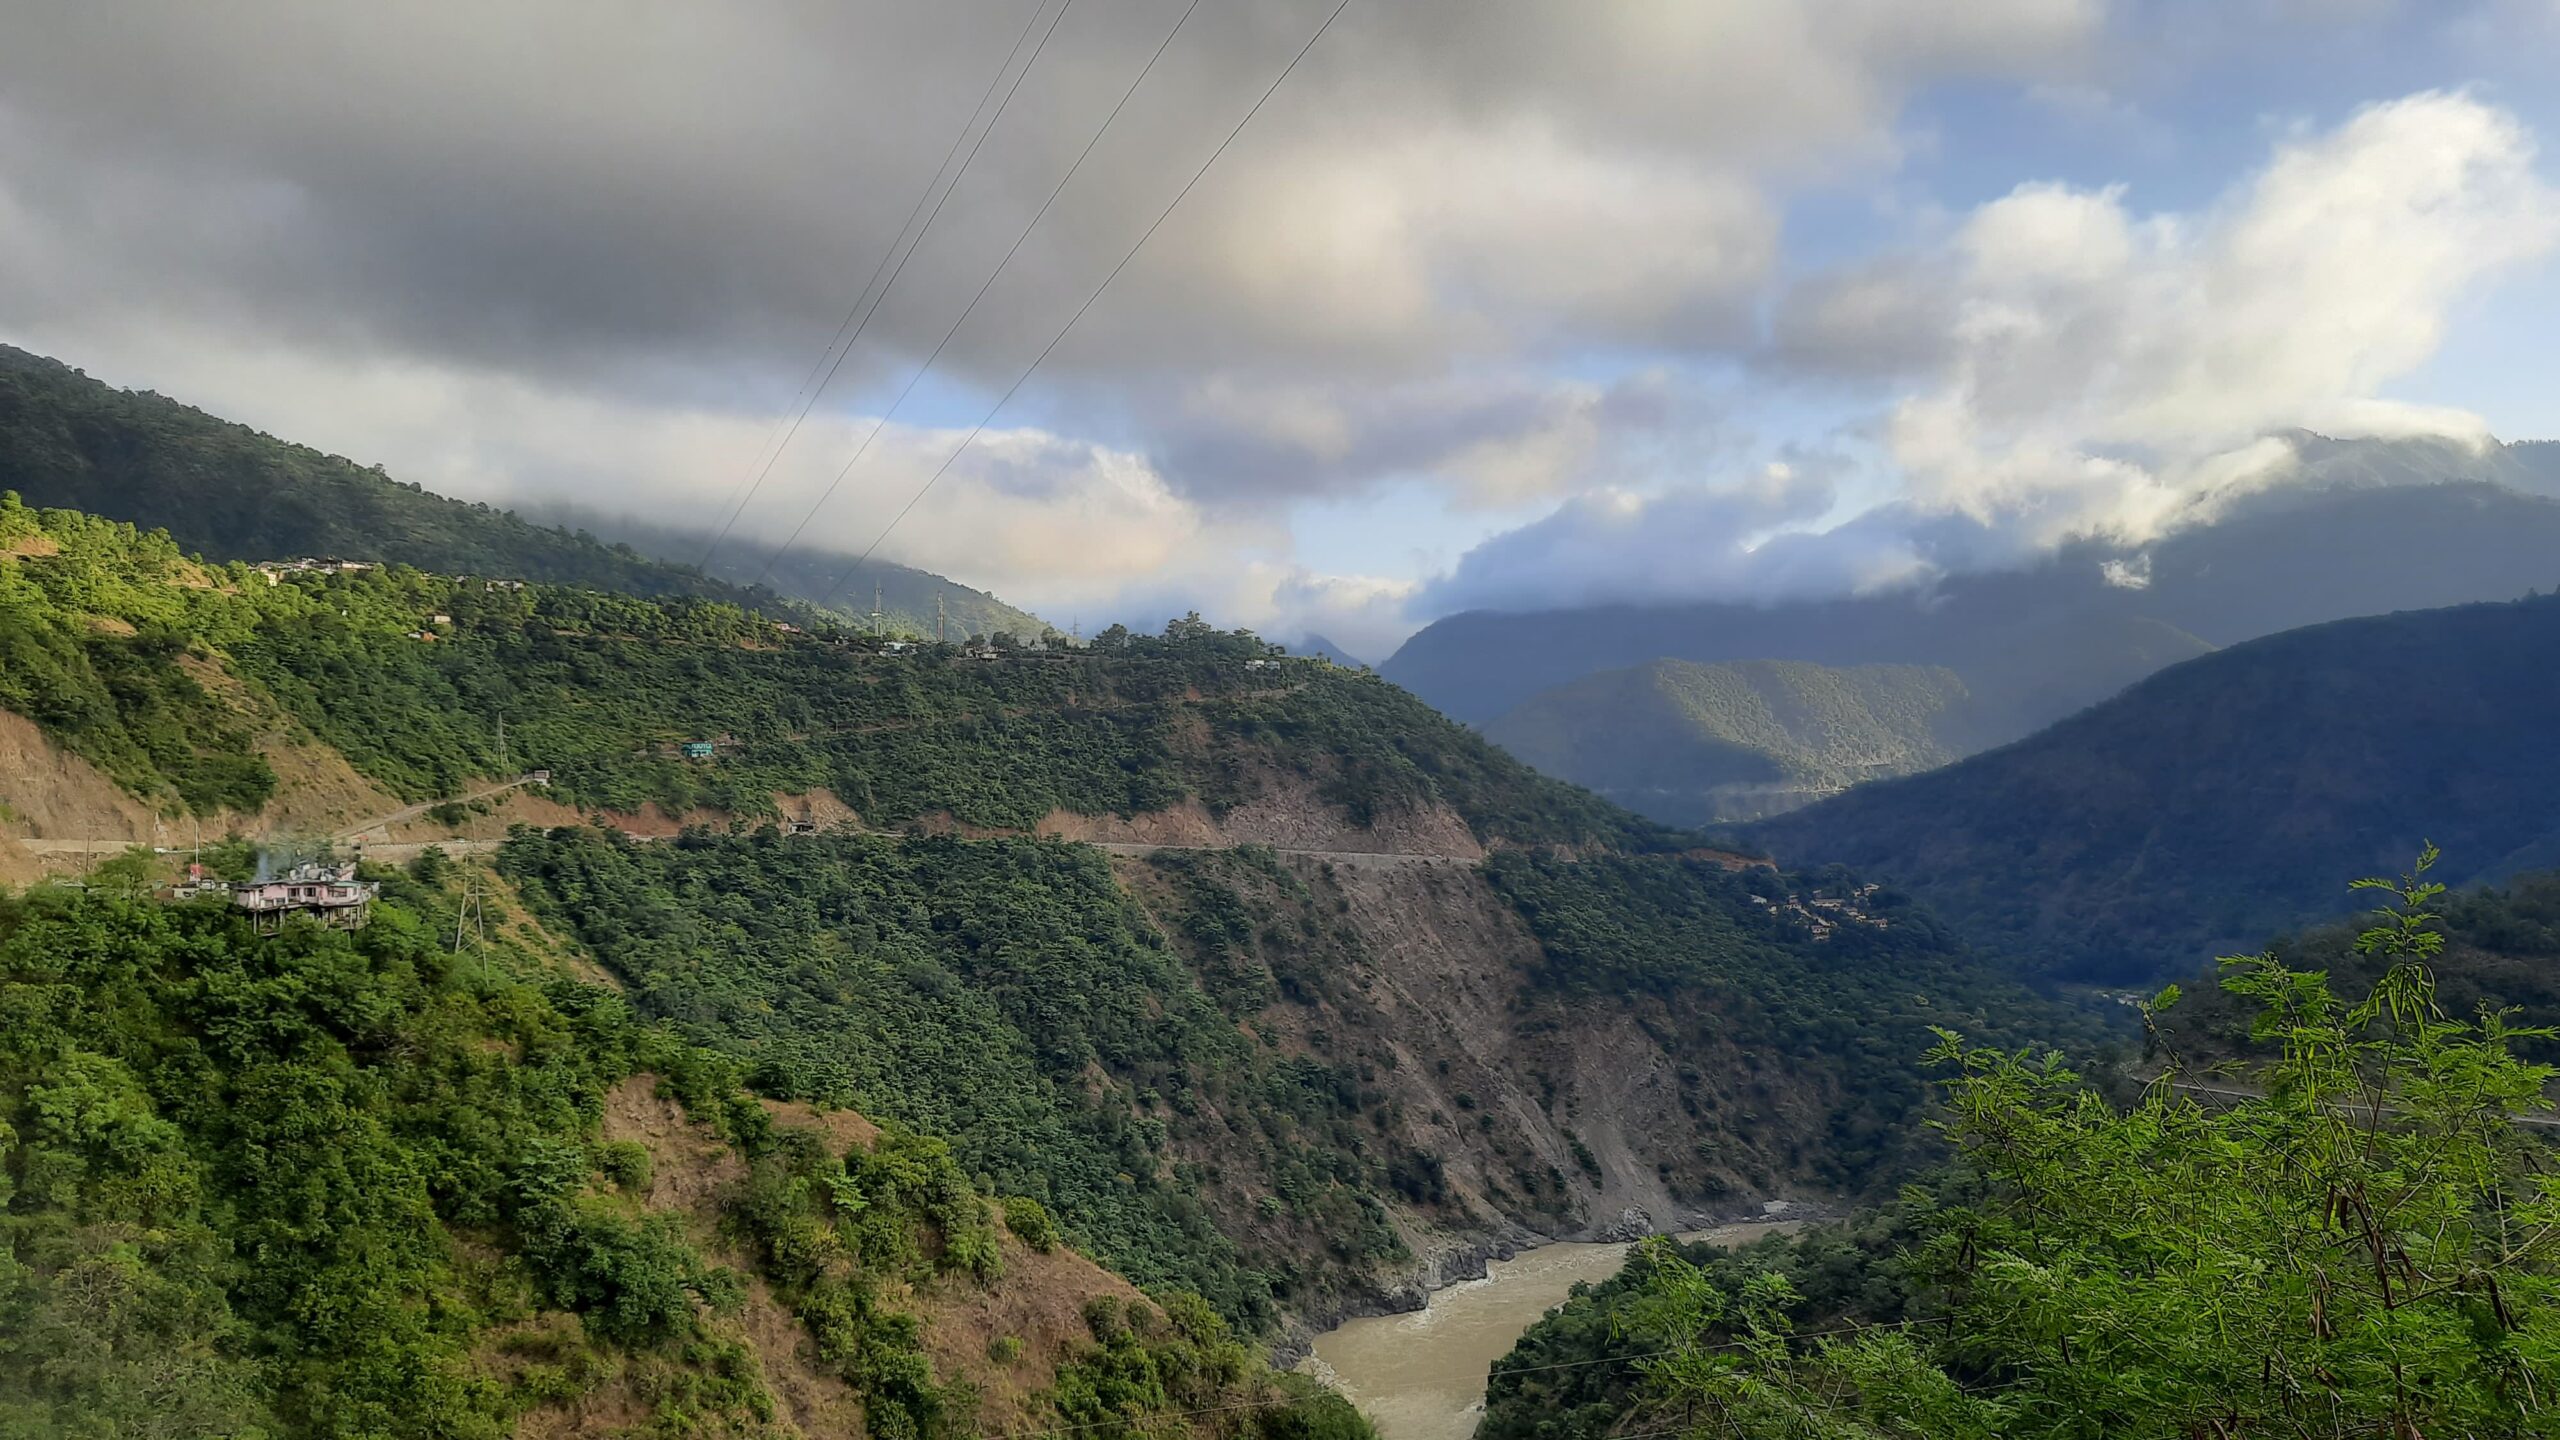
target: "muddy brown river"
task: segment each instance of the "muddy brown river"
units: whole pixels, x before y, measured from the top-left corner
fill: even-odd
[[[1489,1265],[1487,1277],[1434,1292],[1425,1310],[1353,1320],[1319,1337],[1303,1368],[1337,1386],[1377,1426],[1383,1440],[1469,1440],[1479,1419],[1488,1373],[1530,1325],[1566,1299],[1576,1282],[1597,1282],[1615,1273],[1631,1247],[1624,1243],[1555,1243]],[[1799,1221],[1757,1221],[1686,1234],[1679,1238],[1732,1244],[1797,1228]]]

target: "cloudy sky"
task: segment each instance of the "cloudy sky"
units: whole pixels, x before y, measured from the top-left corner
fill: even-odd
[[[2275,430],[2560,436],[2549,338],[2560,315],[2560,168],[2539,146],[2560,130],[2560,0],[1357,0],[965,450],[959,450],[1332,10],[1334,0],[673,0],[170,4],[51,7],[13,20],[0,55],[0,338],[476,499],[577,502],[715,528],[753,480],[851,307],[877,293],[861,335],[737,518],[739,534],[859,551],[960,451],[880,549],[1088,627],[1191,607],[1286,638],[1316,628],[1372,657],[1450,609],[1867,589],[2027,555],[2078,532],[2140,538],[2285,465]]]

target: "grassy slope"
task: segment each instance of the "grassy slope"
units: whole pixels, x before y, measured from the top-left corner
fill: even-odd
[[[2549,717],[2560,712],[2560,597],[2343,621],[2271,637],[2178,666],[2027,740],[1926,775],[1875,784],[1748,828],[1748,837],[1795,863],[1837,861],[1905,884],[1951,919],[2028,969],[2094,977],[2163,978],[2188,972],[2198,960],[2349,907],[2337,876],[2395,871],[2430,837],[2447,850],[2446,878],[2482,876],[2560,827],[2560,748],[2550,744]]]
[[[1487,737],[1549,774],[1586,785],[1633,809],[1676,824],[1740,818],[1774,809],[1765,792],[1821,792],[1877,776],[1911,773],[1945,763],[1965,750],[1968,723],[1964,682],[1945,668],[1885,665],[1833,667],[1802,662],[1752,661],[1711,665],[1664,659],[1624,670],[1602,672],[1543,692],[1484,726]],[[1746,786],[1752,797],[1728,793]]]

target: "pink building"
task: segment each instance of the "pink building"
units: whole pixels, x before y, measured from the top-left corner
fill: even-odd
[[[279,878],[234,885],[231,903],[249,913],[259,934],[277,933],[287,915],[301,912],[324,926],[348,930],[361,929],[369,919],[369,904],[379,891],[376,884],[355,879],[356,866],[308,863],[296,866]]]

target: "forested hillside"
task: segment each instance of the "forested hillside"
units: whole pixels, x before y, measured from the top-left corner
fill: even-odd
[[[1382,666],[1382,673],[1459,719],[1486,725],[1537,694],[1586,676],[1667,659],[1706,663],[1779,660],[1848,667],[1881,664],[1944,666],[1959,675],[1970,697],[1969,750],[2017,739],[2107,698],[2155,671],[2219,647],[2314,623],[2391,611],[2510,599],[2560,583],[2560,495],[2550,490],[2550,462],[2532,447],[2470,446],[2448,441],[2344,441],[2292,436],[2306,480],[2235,500],[2211,519],[2138,548],[2078,542],[2017,570],[1953,574],[1921,587],[1845,598],[1776,602],[1622,605],[1522,613],[1468,612],[1427,625]],[[1587,753],[1623,753],[1635,764],[1676,769],[1690,744],[1634,712],[1632,728],[1604,707],[1577,707],[1557,742]]]
[[[1730,1254],[1657,1242],[1537,1324],[1493,1371],[1481,1440],[1582,1440],[1698,1425],[1748,1435],[1925,1436],[2548,1434],[2560,1405],[2544,1381],[2560,1363],[2560,1194],[2550,1182],[2551,1037],[2510,1028],[2550,1019],[2553,881],[2450,901],[2420,874],[2359,893],[2388,902],[2362,925],[2229,962],[2194,995],[2160,997],[2166,1076],[2139,1096],[2101,1097],[2059,1061],[1945,1040],[1940,1049],[1955,1162],[1858,1220]],[[2519,1021],[2469,1007],[2524,1002]],[[2208,1074],[2179,1068],[2196,1057],[2229,1062]]]
[[[2512,1011],[2511,1024],[2526,1029],[2560,1027],[2560,871],[2544,871],[2489,886],[2453,891],[2432,904],[2443,948],[2426,960],[2437,1004],[2452,1017],[2469,1020],[2489,1011]],[[2182,981],[2185,997],[2159,1018],[2150,1063],[2200,1072],[2231,1063],[2244,1069],[2264,1062],[2275,1053],[2266,1038],[2252,1034],[2258,1010],[2247,998],[2221,989],[2213,972],[2199,969]],[[2381,982],[2398,957],[2359,948],[2360,925],[2341,922],[2274,939],[2268,951],[2293,970],[2325,972],[2339,991],[2368,992]],[[2518,1053],[2537,1062],[2560,1063],[2560,1037],[2524,1034],[2513,1042]]]
[[[639,1017],[728,1060],[765,1097],[856,1108],[946,1141],[984,1191],[1036,1198],[1072,1241],[1143,1284],[1197,1293],[1240,1333],[1262,1335],[1367,1307],[1507,1240],[1670,1227],[1788,1195],[1833,1197],[1887,1188],[1925,1152],[1918,1060],[1933,1024],[2013,1039],[2096,1038],[2095,1023],[1989,974],[1923,912],[1843,871],[1788,874],[1713,850],[1528,769],[1389,684],[1182,619],[1154,638],[1112,630],[1080,654],[874,649],[841,636],[796,634],[721,603],[467,582],[406,569],[283,578],[200,564],[127,525],[0,502],[0,633],[17,708],[61,751],[55,769],[90,766],[158,808],[256,832],[274,736],[325,749],[432,828],[459,797],[524,765],[548,768],[548,789],[504,801],[545,828],[519,828],[477,883],[521,898],[579,973],[612,978]]]
[[[953,642],[1002,632],[1030,641],[1052,628],[1046,621],[983,592],[913,567],[798,545],[788,551],[734,532],[715,545],[712,532],[589,508],[554,504],[529,507],[530,513],[576,532],[587,532],[676,566],[703,565],[711,578],[741,587],[759,587],[807,605],[820,606],[851,624],[867,626],[875,599],[888,633],[932,637],[939,622]]]
[[[742,1060],[767,1093],[856,1106],[951,1138],[966,1166],[1051,1207],[1100,1256],[1142,1284],[1195,1289],[1246,1330],[1356,1305],[1431,1238],[1517,1228],[1569,1233],[1613,1220],[1605,1198],[1649,1196],[1657,1224],[1784,1189],[1867,1192],[1919,1154],[1917,1049],[1931,1024],[1959,1024],[2017,1038],[2097,1031],[1980,977],[1941,931],[1886,905],[1828,937],[1755,896],[1788,896],[1790,880],[1677,857],[1574,862],[1504,854],[1487,867],[1492,892],[1535,937],[1516,951],[1454,957],[1496,1032],[1421,1023],[1407,1008],[1433,1002],[1406,960],[1379,947],[1338,868],[1261,850],[1162,852],[1118,878],[1102,853],[1052,841],[694,838],[657,846],[567,828],[510,842],[501,863],[542,913],[579,934],[647,1012]],[[1594,1073],[1597,1009],[1628,1014],[1648,1060]],[[1518,1037],[1518,1069],[1486,1063],[1506,1028]],[[1657,1064],[1677,1071],[1658,1091],[1632,1083]],[[1480,882],[1458,870],[1435,883],[1471,889]]]
[[[198,811],[253,809],[273,783],[243,727],[279,713],[344,753],[361,773],[402,797],[431,799],[521,765],[550,768],[552,792],[575,804],[771,816],[774,792],[827,787],[878,825],[941,816],[971,825],[1028,829],[1052,813],[1123,817],[1192,803],[1220,813],[1285,787],[1309,786],[1354,826],[1431,807],[1452,812],[1483,841],[1659,844],[1662,831],[1518,764],[1386,685],[1314,662],[1249,669],[1268,647],[1191,622],[1174,640],[1118,635],[1094,653],[969,660],[948,646],[887,655],[868,645],[792,635],[738,607],[687,597],[656,601],[549,586],[513,588],[405,569],[267,579],[243,567],[209,571],[161,537],[68,511],[37,512],[0,497],[0,705],[20,712],[139,794]],[[678,747],[691,739],[714,744],[713,756],[687,760]],[[507,721],[508,766],[498,761],[499,720]]]
[[[439,496],[365,465],[272,437],[155,394],[113,389],[57,361],[0,345],[0,490],[16,490],[30,506],[76,509],[170,533],[184,550],[216,560],[278,560],[312,556],[405,564],[431,571],[589,587],[640,596],[701,596],[785,613],[818,593],[789,583],[823,568],[832,582],[848,557],[816,555],[750,592],[762,561],[707,576],[693,568],[709,536],[635,529],[632,544],[606,543],[581,529],[533,524],[508,511]],[[908,633],[930,634],[938,596],[946,602],[957,638],[1009,628],[1031,639],[1043,628],[1037,620],[987,595],[922,571],[881,563],[868,568],[836,601],[836,614],[850,620],[868,611],[877,577],[888,616]]]
[[[1601,672],[1542,692],[1483,726],[1487,737],[1543,772],[1583,785],[1630,809],[1676,825],[1738,821],[1789,809],[1861,781],[1934,768],[1976,748],[1970,698],[1960,677],[1945,668],[1883,665],[1835,667],[1788,661],[1752,661],[1713,665],[1665,659],[1624,670]]]
[[[2550,744],[2548,717],[2560,713],[2560,596],[2339,622],[2267,638],[2175,667],[2030,739],[1926,775],[1877,783],[1748,828],[1747,836],[1793,864],[1836,862],[1904,884],[1979,943],[2028,972],[2096,978],[2154,980],[2186,973],[2196,957],[2247,948],[2263,936],[2349,909],[2336,876],[2393,870],[2430,838],[2445,849],[2444,879],[2459,882],[2511,872],[2543,854],[2560,824],[2560,748]]]
[[[981,1195],[939,1139],[761,1104],[740,1086],[737,1067],[638,1019],[619,995],[560,976],[543,955],[507,936],[458,956],[434,938],[453,923],[458,888],[431,862],[414,879],[390,871],[371,926],[353,935],[304,925],[261,938],[220,899],[175,905],[152,899],[129,872],[83,892],[47,886],[0,905],[0,1427],[11,1435],[440,1436],[547,1434],[962,1436],[1025,1422],[1122,1434],[1185,1429],[1180,1414],[1214,1406],[1249,1434],[1360,1433],[1339,1404],[1280,1386],[1195,1298],[1152,1306],[1100,1271],[1063,1255],[1037,1206]],[[1042,1305],[1071,1322],[991,1334],[972,1315],[1031,1316]]]

